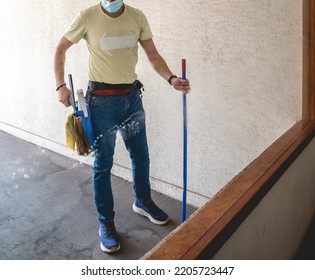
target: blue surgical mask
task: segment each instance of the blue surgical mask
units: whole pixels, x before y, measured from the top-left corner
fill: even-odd
[[[113,2],[105,1],[103,1],[101,2],[102,6],[107,12],[111,13],[115,13],[122,7],[123,3],[123,1],[121,0],[117,0]]]

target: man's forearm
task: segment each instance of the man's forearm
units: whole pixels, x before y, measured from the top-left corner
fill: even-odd
[[[64,73],[65,63],[66,57],[65,52],[62,51],[57,49],[56,51],[54,64],[55,78],[56,82],[56,86],[57,86],[65,82],[64,79]]]
[[[69,48],[74,44],[67,39],[68,38],[62,37],[56,49],[54,64],[54,68],[55,74],[56,85],[59,85],[65,82],[64,77],[64,73],[66,57],[66,53]]]
[[[168,80],[173,73],[171,71],[163,58],[159,55],[158,55],[156,59],[150,61],[152,66],[157,73],[166,80]]]
[[[148,40],[141,41],[140,43],[144,50],[152,66],[157,73],[166,80],[168,80],[173,74],[169,68],[167,64],[163,58],[158,52],[152,39],[148,39]]]
[[[65,76],[64,78],[65,71],[66,52],[72,45],[72,44],[67,38],[63,37],[62,37],[56,49],[55,57],[54,62],[54,66],[56,85],[56,89],[58,92],[58,97],[59,101],[63,103],[66,106],[70,106],[69,99],[69,97],[71,93],[65,83]]]

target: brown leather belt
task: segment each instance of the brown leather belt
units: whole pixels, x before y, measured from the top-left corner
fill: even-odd
[[[130,89],[125,89],[121,90],[117,89],[105,89],[103,90],[93,90],[92,95],[93,96],[116,96],[127,95],[130,91]]]

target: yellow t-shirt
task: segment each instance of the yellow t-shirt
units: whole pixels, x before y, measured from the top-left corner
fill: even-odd
[[[74,20],[65,34],[66,38],[73,43],[78,43],[83,37],[86,41],[87,45],[90,54],[89,59],[89,78],[91,81],[108,83],[113,84],[128,84],[132,83],[136,80],[137,76],[135,72],[135,68],[138,61],[138,42],[150,39],[153,37],[150,27],[146,18],[142,11],[125,4],[125,9],[122,15],[117,18],[111,18],[103,12],[99,3],[80,12]]]

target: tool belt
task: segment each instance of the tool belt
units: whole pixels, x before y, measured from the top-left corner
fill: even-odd
[[[131,84],[110,84],[97,82],[89,81],[88,87],[88,91],[90,91],[92,96],[116,96],[127,95],[130,91],[135,90],[140,90],[143,88],[143,84],[138,80],[135,80],[135,82]]]

